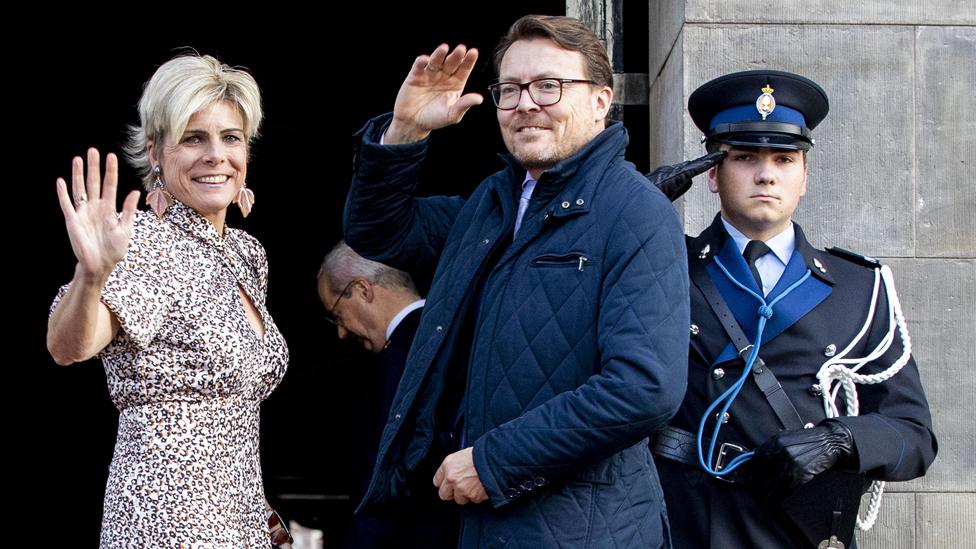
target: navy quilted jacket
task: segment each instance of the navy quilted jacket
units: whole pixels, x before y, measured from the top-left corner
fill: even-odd
[[[470,353],[464,413],[465,445],[474,445],[474,463],[491,501],[463,507],[460,547],[654,547],[670,545],[661,490],[646,442],[648,435],[668,423],[682,400],[686,385],[689,326],[688,279],[682,230],[669,201],[622,158],[628,135],[620,123],[612,124],[572,157],[541,176],[518,234],[510,242],[524,170],[511,157],[503,156],[508,167],[485,180],[466,201],[458,197],[413,198],[426,143],[392,146],[376,145],[388,116],[374,119],[360,132],[352,184],[345,210],[345,240],[362,255],[414,273],[429,272],[436,265],[424,312],[381,440],[377,464],[361,508],[409,497],[406,475],[420,464],[431,445],[435,407],[444,390],[447,365],[453,353]],[[486,274],[471,348],[458,349],[458,333],[479,268],[498,247],[497,261]]]

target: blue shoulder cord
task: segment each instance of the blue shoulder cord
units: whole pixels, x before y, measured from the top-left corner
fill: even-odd
[[[758,325],[756,338],[742,373],[736,382],[713,402],[704,413],[699,425],[696,442],[699,464],[708,473],[715,476],[722,476],[730,473],[753,456],[754,451],[750,451],[737,456],[726,466],[720,470],[713,469],[712,465],[715,445],[725,416],[733,401],[737,397],[750,373],[757,358],[764,329],[767,322],[773,315],[773,306],[805,281],[812,274],[808,268],[804,275],[790,286],[768,305],[763,297],[741,283],[732,276],[719,259],[715,257],[715,263],[731,282],[758,300],[760,304],[758,311]],[[716,426],[711,439],[706,460],[703,454],[702,442],[705,425],[710,415],[724,400],[724,405],[716,418]]]

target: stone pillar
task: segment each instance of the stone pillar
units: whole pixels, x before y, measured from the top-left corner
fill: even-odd
[[[932,411],[941,452],[926,477],[909,483],[889,483],[881,516],[874,530],[858,535],[861,548],[972,547],[976,542],[976,422],[973,417],[976,388],[976,166],[976,3],[971,0],[890,1],[886,0],[788,2],[744,0],[654,0],[649,7],[649,79],[651,166],[703,155],[699,132],[686,112],[687,97],[699,85],[726,72],[773,67],[805,75],[822,85],[831,99],[830,115],[815,131],[816,145],[810,154],[808,192],[795,216],[815,246],[838,246],[880,258],[893,269]],[[718,199],[708,191],[702,175],[680,205],[687,234],[698,234],[718,209]]]

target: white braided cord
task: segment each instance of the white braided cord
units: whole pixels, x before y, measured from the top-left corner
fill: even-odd
[[[846,415],[853,416],[859,415],[859,404],[855,384],[878,384],[894,376],[907,364],[911,354],[912,345],[895,287],[892,273],[888,265],[875,270],[875,279],[871,302],[864,325],[847,347],[823,363],[817,375],[822,389],[822,396],[826,417],[831,418],[841,416],[836,401],[839,391],[843,390]],[[880,286],[883,279],[888,301],[888,331],[873,351],[863,358],[845,358],[868,331],[874,318]],[[893,343],[896,326],[900,337],[903,349],[901,356],[890,366],[883,371],[875,374],[864,375],[856,373],[862,367],[884,355]],[[885,485],[884,481],[873,481],[870,488],[871,495],[866,515],[857,517],[856,527],[862,531],[869,530],[876,522]]]

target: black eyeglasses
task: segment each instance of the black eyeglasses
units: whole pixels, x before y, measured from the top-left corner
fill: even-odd
[[[326,311],[326,320],[335,325],[340,327],[342,320],[336,313],[336,309],[343,298],[352,294],[349,291],[353,284],[360,279],[352,279],[338,295],[332,307]]]
[[[511,82],[500,82],[489,86],[492,98],[496,107],[501,110],[511,110],[517,108],[520,100],[522,91],[527,89],[531,100],[540,107],[553,105],[560,102],[564,84],[582,83],[595,84],[593,80],[560,78],[542,78],[523,83]]]

